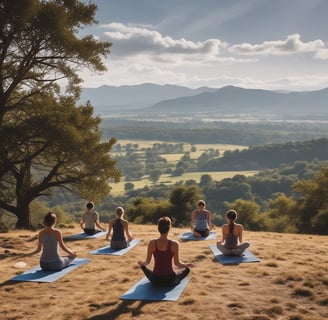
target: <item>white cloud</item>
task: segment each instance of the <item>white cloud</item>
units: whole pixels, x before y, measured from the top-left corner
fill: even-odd
[[[324,49],[318,50],[315,54],[315,56],[313,56],[317,59],[322,60],[328,60],[328,48],[326,48]]]
[[[328,59],[328,50],[322,40],[316,40],[304,42],[299,34],[291,34],[285,40],[266,41],[256,44],[244,43],[232,45],[219,39],[206,39],[202,41],[194,41],[183,38],[176,39],[162,34],[149,25],[131,25],[120,23],[110,23],[101,27],[105,29],[102,36],[113,43],[107,64],[109,72],[99,75],[81,74],[85,81],[83,85],[95,87],[105,84],[118,86],[123,85],[134,85],[142,83],[173,84],[195,88],[206,86],[219,88],[228,85],[234,85],[247,88],[259,88],[277,90],[312,90],[319,88],[328,87],[328,67],[324,67],[321,60]],[[294,55],[300,55],[299,59],[294,59]]]
[[[147,26],[130,26],[119,23],[110,23],[109,25],[102,26],[109,30],[103,33],[113,43],[112,54],[116,56],[124,55],[127,56],[145,54],[149,54],[162,56],[169,55],[180,55],[184,56],[201,55],[207,57],[217,57],[221,49],[226,45],[217,39],[208,39],[204,41],[199,41],[195,42],[182,38],[178,39],[174,39],[168,36],[164,36],[157,31],[152,30]]]
[[[316,53],[325,48],[325,45],[323,41],[319,39],[317,40],[306,42],[301,42],[299,34],[294,34],[288,36],[286,40],[266,41],[260,44],[254,44],[244,43],[231,46],[229,49],[230,52],[235,54],[258,55],[281,55],[285,54],[306,53]]]

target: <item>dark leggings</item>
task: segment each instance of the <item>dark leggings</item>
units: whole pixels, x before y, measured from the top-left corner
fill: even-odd
[[[189,268],[185,268],[182,273],[174,273],[167,275],[157,275],[155,274],[145,266],[141,266],[141,268],[145,275],[152,284],[156,286],[169,286],[178,284],[183,279],[189,274],[190,270]]]
[[[84,228],[84,232],[89,235],[93,235],[100,232],[102,231],[98,229],[90,229]]]

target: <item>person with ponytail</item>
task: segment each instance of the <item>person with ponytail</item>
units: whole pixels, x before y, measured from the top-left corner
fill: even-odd
[[[239,256],[243,255],[243,252],[251,245],[247,242],[243,242],[243,225],[235,223],[237,216],[237,212],[234,210],[228,210],[225,215],[227,223],[222,226],[222,240],[217,242],[217,248],[225,255],[234,255]]]

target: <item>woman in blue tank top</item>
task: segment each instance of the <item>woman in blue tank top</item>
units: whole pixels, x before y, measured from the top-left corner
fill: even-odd
[[[209,210],[205,209],[206,205],[204,200],[199,200],[198,203],[198,209],[197,209],[192,212],[191,221],[191,229],[195,237],[199,238],[203,237],[207,237],[214,226],[211,221],[211,214]]]

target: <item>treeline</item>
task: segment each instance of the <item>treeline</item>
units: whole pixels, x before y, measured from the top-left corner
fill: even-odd
[[[247,149],[242,150],[226,151],[223,158],[213,159],[202,165],[199,169],[201,171],[218,171],[227,170],[231,171],[238,170],[255,170],[267,168],[275,168],[284,163],[290,163],[298,161],[328,160],[328,138],[320,138],[322,139],[299,142],[290,142],[286,144],[275,144],[260,146],[252,146]]]
[[[248,123],[242,122],[224,122],[203,122],[195,117],[193,120],[181,122],[149,121],[138,121],[126,119],[114,118],[106,118],[102,120],[101,127],[104,139],[115,137],[118,139],[132,139],[149,140],[172,141],[182,142],[194,144],[230,144],[250,146],[277,143],[285,143],[289,141],[302,141],[314,139],[318,139],[322,137],[328,137],[328,126],[323,126],[318,130],[318,123],[295,123],[283,122],[279,123],[269,122],[253,122]]]

